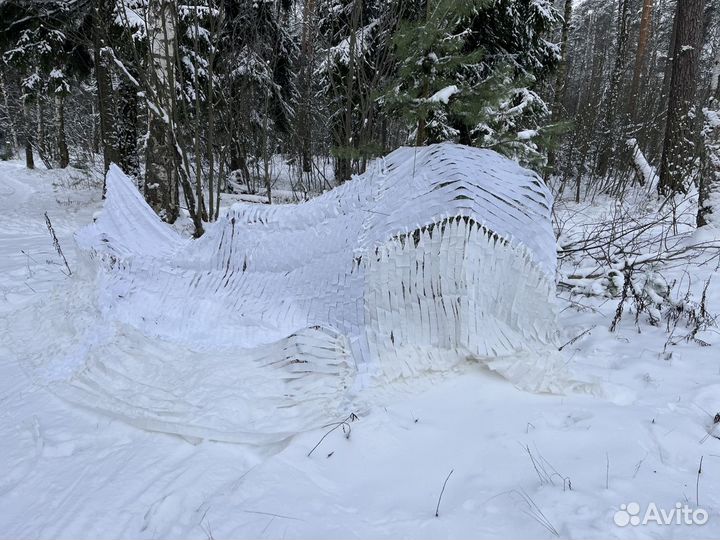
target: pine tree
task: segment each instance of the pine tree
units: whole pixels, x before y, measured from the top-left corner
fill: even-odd
[[[667,114],[667,120],[658,187],[658,191],[663,195],[686,191],[689,185],[689,176],[694,166],[694,143],[696,139],[693,109],[697,83],[699,59],[703,41],[703,28],[704,0],[678,0],[676,14],[674,34],[674,48]]]
[[[633,76],[628,104],[628,112],[635,118],[637,118],[637,103],[641,86],[642,79],[645,74],[645,70],[647,65],[648,49],[652,28],[652,24],[654,5],[654,0],[643,0],[643,4],[637,45],[633,72]]]
[[[72,78],[88,76],[89,60],[86,43],[78,37],[78,30],[89,13],[85,4],[75,6],[61,0],[9,0],[0,6],[0,47],[4,50],[2,61],[20,75],[20,82],[27,166],[34,166],[32,154],[35,149],[47,166],[51,166],[51,156],[56,157],[60,167],[66,167],[69,163],[69,152],[65,134],[65,100],[71,93]],[[48,97],[55,107],[55,148],[47,148],[43,141],[44,135],[44,122],[42,108]],[[31,113],[33,106],[35,110],[38,138],[33,137]]]

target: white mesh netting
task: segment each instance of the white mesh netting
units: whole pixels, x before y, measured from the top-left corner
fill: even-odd
[[[296,205],[235,205],[197,240],[184,239],[154,214],[130,180],[113,166],[107,176],[107,199],[98,220],[77,234],[78,246],[88,255],[95,285],[92,294],[63,295],[67,310],[83,313],[62,326],[72,337],[49,357],[46,350],[29,351],[37,372],[65,399],[121,418],[143,428],[218,440],[259,443],[276,440],[337,418],[363,389],[448,369],[469,358],[480,360],[517,384],[533,391],[564,391],[573,383],[565,377],[557,351],[554,300],[555,243],[551,223],[551,194],[537,176],[496,153],[449,143],[422,148],[402,148],[376,163],[365,174],[307,203]]]

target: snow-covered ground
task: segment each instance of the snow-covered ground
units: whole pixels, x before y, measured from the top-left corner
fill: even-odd
[[[627,315],[614,334],[608,331],[618,301],[582,298],[582,306],[562,304],[561,321],[565,343],[595,325],[594,329],[563,349],[573,370],[584,378],[598,381],[602,395],[537,395],[520,391],[500,377],[473,364],[393,391],[336,430],[331,426],[298,435],[283,444],[262,446],[190,441],[174,436],[143,431],[108,417],[71,406],[35,382],[9,348],[8,334],[15,312],[79,278],[67,277],[47,231],[44,214],[48,213],[72,270],[75,261],[71,235],[100,208],[100,187],[77,171],[26,171],[19,162],[0,162],[0,462],[0,537],[84,538],[225,537],[529,537],[706,538],[720,535],[720,441],[707,433],[720,435],[713,418],[720,410],[720,340],[714,331],[701,335],[710,347],[682,340],[664,350],[668,337],[663,324],[656,328]],[[636,501],[642,515],[650,502],[669,513],[677,503],[708,512],[706,525],[614,525],[615,512]],[[713,281],[709,286],[708,310],[720,313],[720,285]],[[715,270],[714,265],[691,269],[698,284]],[[76,315],[61,306],[50,316],[68,320]],[[12,339],[32,342],[38,338],[30,331]],[[438,495],[447,479],[437,518]]]

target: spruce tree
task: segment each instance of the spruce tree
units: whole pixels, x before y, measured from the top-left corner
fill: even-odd
[[[383,153],[384,135],[375,120],[379,114],[378,99],[378,89],[384,85],[397,65],[391,54],[393,33],[397,27],[398,15],[403,8],[403,2],[382,0],[325,0],[320,2],[319,10],[323,15],[318,22],[324,42],[320,55],[323,59],[318,68],[319,84],[323,89],[320,93],[326,100],[329,125],[332,131],[332,151],[336,158],[335,179],[340,182],[348,180],[352,173],[362,172],[369,158]]]
[[[389,111],[410,121],[414,127],[411,140],[419,145],[449,140],[485,147],[492,147],[510,154],[528,158],[538,155],[533,141],[539,134],[541,121],[549,112],[548,107],[534,90],[540,79],[552,70],[559,60],[559,48],[546,40],[547,34],[558,17],[551,4],[544,0],[471,0],[464,2],[449,0],[427,0],[421,7],[406,10],[403,21],[395,35],[396,55],[400,64],[397,75],[383,97],[383,102]]]
[[[71,92],[71,82],[74,78],[88,76],[90,63],[87,48],[78,31],[88,13],[87,5],[71,6],[61,0],[10,0],[0,4],[0,48],[4,51],[0,60],[19,76],[23,115],[22,119],[28,168],[34,166],[32,153],[35,149],[49,168],[54,156],[61,167],[69,165],[69,153],[65,133],[64,102]],[[49,99],[54,102],[55,114],[55,144],[52,149],[43,144],[40,135],[44,136],[42,106]],[[33,137],[31,108],[35,109],[38,137]]]

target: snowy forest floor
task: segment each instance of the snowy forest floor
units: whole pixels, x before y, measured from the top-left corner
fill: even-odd
[[[70,279],[52,245],[43,214],[48,213],[72,269],[74,262],[71,235],[100,208],[100,185],[79,171],[27,171],[20,162],[0,162],[0,464],[0,538],[77,538],[372,537],[530,537],[703,538],[720,536],[720,441],[713,418],[720,410],[720,336],[711,330],[701,336],[710,346],[683,340],[664,349],[668,338],[664,323],[655,327],[626,315],[615,332],[608,331],[618,301],[583,297],[580,306],[561,301],[561,325],[564,343],[593,328],[564,349],[576,374],[599,381],[600,395],[536,395],[519,391],[500,377],[473,365],[419,385],[359,413],[348,439],[335,429],[308,455],[330,428],[299,434],[284,444],[263,447],[207,442],[194,444],[178,437],[139,430],[121,422],[68,405],[32,381],[4,344],[3,321],[28,302],[36,302]],[[706,525],[615,526],[613,517],[623,504],[638,502],[643,511],[650,502],[670,512],[678,502],[696,508],[697,501],[710,515]],[[710,313],[720,313],[720,283],[710,282],[708,304]],[[692,269],[699,284],[716,270],[713,265]],[[439,517],[434,516],[443,483],[452,470],[440,502]],[[603,212],[601,205],[585,208],[585,212]]]

